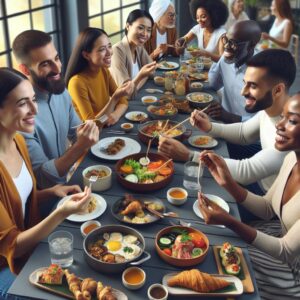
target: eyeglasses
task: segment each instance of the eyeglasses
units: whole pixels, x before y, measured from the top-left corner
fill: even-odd
[[[176,13],[169,13],[167,14],[168,18],[170,18],[171,19],[176,17]]]
[[[230,48],[231,48],[235,51],[236,50],[243,45],[244,45],[250,41],[248,41],[238,42],[232,39],[228,39],[228,38],[225,34],[221,37],[223,45],[229,44]]]

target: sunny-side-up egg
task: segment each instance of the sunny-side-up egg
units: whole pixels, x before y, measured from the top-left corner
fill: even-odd
[[[103,244],[107,247],[109,253],[110,252],[115,255],[117,254],[123,256],[127,260],[129,260],[135,258],[141,252],[141,248],[137,245],[135,244],[137,241],[137,237],[130,235],[123,236],[121,233],[118,233],[114,232],[104,238],[108,241]]]

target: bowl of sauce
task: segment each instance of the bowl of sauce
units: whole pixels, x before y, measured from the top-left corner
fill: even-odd
[[[161,284],[155,283],[157,284],[152,284],[148,289],[148,299],[151,300],[166,300],[168,297],[168,291],[166,287]]]
[[[101,227],[101,223],[99,221],[93,220],[89,220],[91,221],[87,221],[82,224],[80,229],[81,231],[82,236],[85,238],[89,233],[98,228]]]
[[[169,203],[179,206],[184,204],[187,201],[188,193],[186,190],[180,187],[172,187],[174,188],[170,188],[167,192],[167,199]]]
[[[144,105],[148,105],[153,104],[158,101],[157,97],[153,96],[150,96],[146,95],[148,96],[144,96],[141,98],[141,102],[142,101]]]
[[[130,267],[125,270],[124,271],[122,275],[122,282],[125,287],[129,289],[134,290],[141,288],[144,284],[146,279],[146,274],[141,268],[135,267]]]
[[[125,132],[130,132],[133,128],[133,124],[131,123],[123,123],[122,122],[121,127]]]

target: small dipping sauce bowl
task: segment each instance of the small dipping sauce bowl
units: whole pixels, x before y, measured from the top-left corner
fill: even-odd
[[[161,284],[155,283],[157,284],[152,284],[148,289],[148,294],[147,292],[148,298],[150,300],[166,300],[168,297],[168,291],[166,287]]]
[[[125,132],[130,132],[133,128],[133,124],[131,123],[123,123],[122,122],[121,127]]]
[[[95,220],[89,220],[91,221],[87,221],[82,224],[80,228],[82,236],[85,238],[86,236],[87,235],[94,230],[100,227],[101,227],[101,223],[99,221]]]
[[[141,268],[135,267],[130,267],[123,271],[122,276],[122,282],[125,287],[129,289],[134,290],[141,288],[145,283],[146,279],[146,274]]]
[[[168,202],[174,205],[178,206],[182,205],[187,201],[188,193],[186,190],[180,187],[172,187],[174,188],[170,188],[167,192],[167,198]]]
[[[144,95],[141,99],[141,101],[142,101],[144,105],[149,105],[153,104],[158,101],[157,97],[149,95],[145,96]]]

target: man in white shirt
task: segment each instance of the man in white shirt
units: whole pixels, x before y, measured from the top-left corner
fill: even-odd
[[[281,49],[271,49],[261,52],[251,58],[247,63],[247,68],[244,79],[244,86],[242,93],[245,98],[245,108],[247,112],[252,113],[260,112],[246,122],[231,124],[225,124],[212,123],[204,112],[194,111],[191,116],[191,123],[202,131],[207,132],[212,136],[223,138],[227,141],[237,144],[250,144],[259,139],[260,139],[263,149],[250,158],[241,160],[225,159],[228,166],[234,179],[240,183],[245,185],[253,183],[260,180],[264,190],[268,190],[280,168],[286,153],[280,152],[274,148],[276,130],[274,125],[279,119],[285,103],[288,98],[288,91],[295,78],[296,72],[296,66],[293,58],[289,52]],[[178,141],[170,138],[161,137],[159,143],[159,151],[167,156],[177,160],[198,160],[199,153],[190,152],[188,148]]]
[[[240,94],[243,87],[243,80],[246,69],[247,68],[246,63],[254,54],[255,47],[260,40],[261,32],[259,25],[254,21],[248,20],[246,21],[241,21],[234,24],[227,33],[222,36],[222,41],[224,45],[224,53],[218,62],[213,64],[208,74],[209,82],[210,86],[215,90],[223,88],[222,103],[216,102],[207,109],[206,112],[212,118],[223,121],[225,123],[233,123],[243,121],[248,119],[254,114],[246,113],[244,105],[244,97]]]

